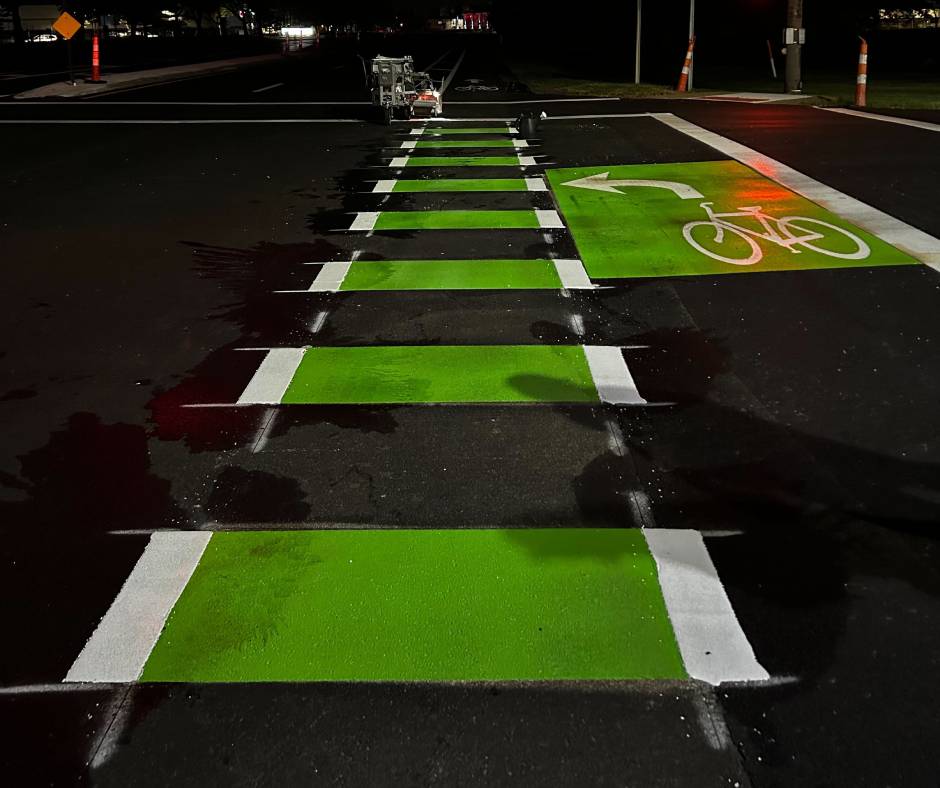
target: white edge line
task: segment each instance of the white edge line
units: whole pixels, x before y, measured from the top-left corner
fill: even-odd
[[[558,212],[554,210],[547,210],[535,209],[535,213],[538,220],[539,227],[543,229],[563,229],[565,226]]]
[[[889,116],[844,108],[832,107],[816,107],[820,109],[827,111],[871,120],[884,122],[911,127],[934,132],[940,132],[940,124],[937,124],[903,117]]]
[[[240,405],[279,404],[305,354],[305,348],[273,348],[268,350],[265,357],[235,404]]]
[[[408,156],[403,157],[398,157],[392,158],[388,166],[391,168],[397,168],[406,166],[409,160]]]
[[[380,214],[380,212],[369,211],[371,212],[358,212],[349,229],[351,231],[369,231],[373,230]]]
[[[518,155],[519,166],[536,166],[536,161],[534,157],[528,156],[524,156]]]
[[[375,193],[392,193],[398,180],[392,179],[381,179],[383,180],[378,180],[372,192]]]
[[[154,532],[142,555],[107,612],[66,675],[64,682],[127,683],[138,679],[171,611],[192,575],[211,537],[211,532],[196,531]]]
[[[670,127],[716,149],[767,177],[916,258],[940,272],[940,240],[896,218],[824,184],[782,163],[741,144],[698,126],[671,113],[654,113],[653,117]]]
[[[545,192],[549,190],[543,178],[539,177],[526,177],[525,180],[528,192]]]
[[[414,150],[416,147],[417,141],[407,140],[402,142],[400,148],[408,150]]]
[[[622,348],[615,346],[583,346],[588,365],[599,397],[602,402],[619,405],[647,405],[648,403],[640,394],[622,354]]]
[[[759,663],[737,619],[699,532],[691,530],[644,529],[643,533],[657,566],[661,590],[686,670],[690,677],[715,685],[731,681],[766,681],[771,677]]]
[[[584,269],[582,261],[578,259],[554,259],[553,263],[562,285],[566,289],[594,289],[594,286]]]
[[[308,292],[335,292],[339,290],[351,266],[351,262],[330,262],[324,264],[318,273],[310,287]]]

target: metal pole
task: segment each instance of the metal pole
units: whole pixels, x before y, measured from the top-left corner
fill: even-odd
[[[787,42],[786,49],[785,82],[785,90],[789,93],[802,93],[801,56],[801,45],[798,38],[798,31],[803,28],[803,0],[788,0],[787,19],[787,27],[795,31],[794,35],[796,40],[792,43]]]
[[[642,16],[642,0],[637,0],[636,23],[635,69],[635,84],[639,85],[641,80],[641,38]]]
[[[695,0],[690,0],[689,38],[690,42],[695,36]],[[688,77],[687,90],[691,92],[693,85],[694,55],[693,58],[689,65],[689,72]]]

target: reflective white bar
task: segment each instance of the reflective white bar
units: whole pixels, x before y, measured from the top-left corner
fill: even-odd
[[[127,683],[138,679],[164,627],[166,620],[196,568],[211,537],[211,532],[192,531],[154,532],[137,563],[112,604],[66,675],[64,682]]]
[[[715,685],[728,681],[765,681],[771,677],[759,663],[738,621],[699,532],[691,530],[643,529],[643,533],[657,565],[661,590],[686,670],[690,677]]]
[[[304,348],[273,348],[268,350],[262,363],[237,401],[237,405],[272,404],[279,404],[297,369],[303,358],[305,352]]]
[[[563,229],[565,226],[556,210],[544,210],[536,209],[535,212],[539,223],[539,227],[543,229]]]
[[[599,396],[602,402],[620,405],[644,405],[649,404],[640,394],[624,359],[620,347],[602,346],[584,346],[585,355]]]
[[[584,268],[581,260],[577,259],[554,259],[553,263],[562,285],[566,289],[593,289],[594,287]]]
[[[311,285],[309,289],[310,292],[335,292],[339,290],[351,266],[351,262],[330,262],[324,264]]]

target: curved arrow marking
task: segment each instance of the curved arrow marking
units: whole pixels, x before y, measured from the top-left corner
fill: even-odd
[[[564,183],[563,185],[568,186],[614,193],[621,193],[617,187],[646,187],[666,189],[671,191],[682,199],[703,199],[705,196],[687,184],[677,182],[653,180],[629,179],[609,179],[609,171]]]

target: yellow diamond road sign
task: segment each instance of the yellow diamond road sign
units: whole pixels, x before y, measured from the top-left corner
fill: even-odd
[[[63,12],[53,24],[52,29],[67,40],[72,38],[75,34],[83,25],[67,12]]]

